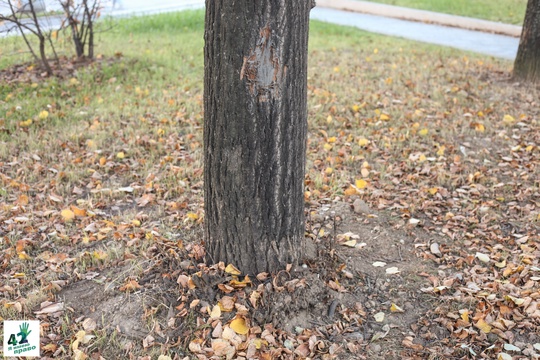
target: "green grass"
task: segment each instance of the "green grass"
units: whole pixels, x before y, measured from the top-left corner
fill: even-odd
[[[375,2],[406,7],[464,16],[482,19],[500,22],[521,25],[523,22],[527,0],[367,0]]]

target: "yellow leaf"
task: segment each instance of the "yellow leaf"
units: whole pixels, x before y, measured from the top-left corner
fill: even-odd
[[[429,130],[426,128],[424,128],[419,131],[419,135],[424,136],[428,134]]]
[[[350,196],[355,195],[357,194],[357,190],[353,187],[351,186],[345,190],[344,193],[345,195]]]
[[[65,222],[69,222],[73,220],[75,216],[74,212],[69,209],[65,209],[61,211],[61,215],[63,219]]]
[[[236,268],[233,264],[228,264],[226,268],[225,267],[225,272],[232,275],[239,275],[241,274],[240,270]]]
[[[328,143],[335,143],[337,139],[336,137],[331,137],[327,139]]]
[[[418,159],[419,162],[423,162],[427,160],[426,156],[423,154],[421,154]]]
[[[24,260],[29,260],[32,258],[27,254],[24,251],[19,253],[18,254],[19,259]]]
[[[440,146],[437,152],[438,157],[439,156],[443,156],[445,152],[445,148],[446,149],[444,145]]]
[[[260,349],[263,344],[266,345],[267,345],[267,341],[263,340],[259,338],[256,338],[251,340],[251,342],[255,345],[256,349]]]
[[[105,260],[108,256],[109,255],[105,252],[101,250],[97,250],[92,253],[92,257],[97,260]]]
[[[366,188],[368,184],[367,181],[363,180],[364,179],[360,179],[355,181],[355,185],[358,189],[362,189]]]
[[[475,125],[475,130],[479,132],[484,132],[485,130],[485,128],[483,124],[477,123]]]
[[[402,308],[397,305],[393,303],[392,302],[390,309],[391,312],[398,312],[402,313],[405,311]]]
[[[44,110],[39,113],[38,118],[42,120],[47,118],[49,116],[49,112],[45,110]]]
[[[390,77],[386,79],[385,82],[387,85],[391,85],[393,83],[393,79]]]
[[[380,115],[380,120],[385,121],[386,121],[390,120],[390,116],[386,114],[384,114],[384,113]]]
[[[125,158],[125,154],[122,150],[121,152],[118,152],[116,156],[118,159],[123,159]]]
[[[327,151],[331,150],[332,149],[332,145],[331,145],[327,143],[326,142],[323,146],[323,148]]]
[[[190,212],[186,214],[186,217],[191,220],[197,220],[199,218],[197,214],[192,212]]]
[[[510,115],[506,114],[503,118],[503,122],[506,124],[513,124],[511,123],[515,122],[515,118]]]
[[[79,340],[77,341],[82,342],[86,334],[87,333],[83,330],[81,330],[77,332],[76,336],[76,340]]]
[[[364,138],[362,138],[358,140],[358,145],[364,147],[362,146],[366,146],[368,145],[370,141]]]
[[[485,320],[481,319],[474,325],[483,332],[487,334],[488,332],[489,334],[492,328]]]
[[[138,227],[142,224],[141,223],[138,219],[134,219],[133,221],[132,219],[132,225],[136,227]]]
[[[428,192],[432,195],[434,195],[438,192],[438,188],[434,187],[429,189],[428,188]]]
[[[331,115],[328,115],[327,119],[327,123],[332,123],[333,119]]]
[[[22,127],[26,127],[30,126],[33,122],[32,119],[29,119],[25,121],[22,121],[18,124]]]
[[[333,173],[333,169],[329,167],[328,166],[325,170],[325,174],[330,175]]]
[[[249,328],[247,327],[245,319],[241,317],[236,317],[230,324],[230,328],[233,330],[238,334],[243,335],[247,334],[249,332]]]
[[[334,69],[334,72],[340,72],[340,68],[338,67],[334,67],[333,71]]]
[[[105,162],[107,161],[105,157],[101,157],[99,160],[100,165],[103,166],[107,163]]]
[[[462,309],[464,310],[460,310],[462,320],[466,322],[467,323],[469,323],[469,311],[466,309]]]
[[[359,112],[360,108],[360,106],[358,105],[353,105],[352,108],[353,112]]]

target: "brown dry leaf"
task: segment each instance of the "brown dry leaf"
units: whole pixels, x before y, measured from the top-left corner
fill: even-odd
[[[127,292],[131,292],[136,290],[142,288],[138,283],[136,280],[128,280],[123,286],[119,288],[120,291]]]
[[[228,359],[232,359],[234,356],[236,351],[234,347],[226,340],[222,339],[213,339],[211,345],[213,352],[214,350],[214,355],[219,356],[225,356],[227,360]]]
[[[221,311],[226,312],[230,312],[234,309],[236,298],[228,296],[223,296],[218,302],[219,308],[220,306]]]
[[[294,353],[302,358],[307,358],[310,354],[311,352],[307,343],[302,343],[304,344],[300,344],[295,350]]]
[[[77,207],[72,205],[70,207],[73,212],[74,216],[80,217],[84,217],[87,216],[87,211],[85,209],[81,209]]]

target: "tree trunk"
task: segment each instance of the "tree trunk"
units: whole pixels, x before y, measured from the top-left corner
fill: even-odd
[[[205,236],[211,260],[234,264],[246,274],[256,274],[263,271],[275,271],[290,263],[296,263],[304,240],[304,181],[307,128],[307,48],[311,0],[206,0],[205,38],[204,142],[205,154]]]
[[[520,42],[516,59],[514,65],[514,75],[516,78],[535,83],[540,83],[540,0],[529,0],[528,3]]]

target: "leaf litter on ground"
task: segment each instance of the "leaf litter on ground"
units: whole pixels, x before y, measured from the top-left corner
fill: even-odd
[[[406,42],[332,28],[341,35],[324,34],[315,27],[314,44],[310,51],[308,168],[306,177],[307,233],[327,265],[321,286],[327,291],[310,306],[328,317],[291,328],[282,323],[293,303],[271,303],[287,294],[302,299],[314,280],[307,275],[290,276],[290,271],[247,278],[231,264],[206,265],[200,229],[204,216],[202,209],[202,90],[186,74],[185,83],[140,82],[123,70],[139,55],[126,53],[126,59],[76,74],[80,81],[54,84],[48,79],[2,88],[0,103],[7,115],[0,120],[3,131],[0,165],[0,293],[3,319],[25,316],[42,320],[45,357],[79,357],[109,351],[99,347],[104,334],[90,314],[64,321],[71,310],[57,296],[84,279],[133,297],[142,295],[151,285],[148,275],[171,283],[177,298],[167,308],[166,321],[137,340],[125,342],[123,352],[144,358],[160,347],[177,359],[192,354],[200,358],[299,357],[346,358],[352,354],[370,359],[385,358],[463,357],[474,354],[483,358],[538,358],[540,353],[540,178],[539,90],[510,81],[511,63],[422,46],[412,52]],[[379,225],[362,237],[346,228],[336,237],[334,206],[345,202],[367,224],[383,215],[394,219],[391,226],[415,237],[415,262],[429,261],[437,270],[417,275],[425,284],[413,290],[425,299],[425,311],[405,330],[397,331],[384,321],[411,310],[391,302],[372,307],[376,294],[371,286],[387,274],[405,281],[396,258],[374,258],[367,265],[382,272],[372,278],[348,268],[342,254],[351,249],[357,258],[368,257],[382,230]],[[46,101],[40,109],[19,115],[17,106],[26,105],[29,91],[36,91]],[[360,291],[369,292],[366,303],[334,300]],[[121,112],[105,107],[100,93],[110,93]],[[145,307],[144,320],[150,322],[159,312],[160,305]],[[365,334],[361,330],[379,319],[384,326]],[[196,78],[202,78],[202,65],[194,65]],[[106,269],[131,269],[109,276]],[[371,50],[369,41],[377,41],[377,52]],[[359,34],[369,40],[356,45]],[[90,75],[98,79],[96,84],[86,81]],[[272,319],[271,311],[283,312]]]

